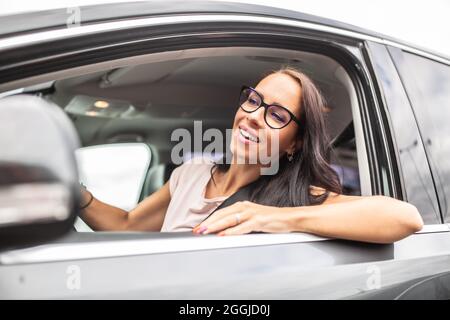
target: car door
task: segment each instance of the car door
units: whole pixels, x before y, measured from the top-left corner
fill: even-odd
[[[449,227],[445,218],[447,211],[443,194],[443,188],[448,188],[448,181],[445,174],[438,174],[435,166],[442,166],[441,161],[434,160],[427,148],[431,148],[424,137],[434,136],[437,128],[440,133],[446,128],[419,127],[421,120],[430,105],[420,104],[412,98],[412,90],[407,93],[408,83],[422,80],[430,83],[434,80],[432,75],[426,79],[419,79],[415,74],[413,65],[406,66],[402,55],[419,55],[423,60],[432,61],[438,65],[447,66],[446,74],[443,70],[442,75],[449,75],[448,61],[436,56],[432,59],[424,53],[418,52],[411,48],[406,48],[392,45],[388,46],[379,43],[367,42],[368,58],[371,62],[375,80],[378,84],[386,118],[391,134],[392,161],[395,165],[400,176],[399,187],[402,191],[403,199],[415,205],[421,212],[425,225],[420,234],[408,237],[415,240],[422,252],[438,250],[442,258],[448,259],[448,249]],[[432,299],[446,296],[442,292],[448,292],[448,271],[443,272],[426,278],[407,289],[397,297],[410,298],[422,297]],[[417,247],[402,246],[401,242],[395,244],[395,250],[417,250]],[[443,98],[440,106],[450,103],[446,90],[441,91]],[[448,119],[448,114],[444,113],[439,115]],[[412,103],[416,103],[416,112],[412,107]],[[431,94],[431,87],[429,91],[424,94]],[[419,113],[419,106],[422,113]]]
[[[253,234],[233,237],[197,236],[187,233],[72,233],[63,238],[43,245],[0,252],[0,294],[2,298],[106,298],[209,299],[232,298],[238,299],[259,298],[280,299],[317,298],[396,298],[421,281],[450,271],[449,256],[450,240],[448,226],[436,220],[417,234],[392,244],[373,244],[323,238],[301,233],[283,234]],[[319,52],[330,56],[341,64],[350,75],[356,94],[358,121],[355,125],[360,133],[358,137],[366,163],[366,190],[371,194],[383,194],[403,199],[405,194],[391,122],[389,106],[381,89],[369,40],[383,42],[378,38],[330,25],[306,16],[285,12],[276,17],[264,17],[262,9],[249,10],[218,14],[223,8],[218,5],[215,12],[191,13],[182,16],[168,15],[150,15],[143,18],[127,18],[91,23],[72,28],[56,27],[47,31],[34,31],[28,34],[5,36],[0,41],[0,49],[4,58],[0,66],[0,88],[4,91],[102,68],[121,59],[164,51],[226,46],[265,46]],[[441,291],[439,298],[449,297],[448,291]]]

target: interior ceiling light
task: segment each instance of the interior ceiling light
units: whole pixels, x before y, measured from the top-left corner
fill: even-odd
[[[121,117],[121,115],[131,108],[133,110],[131,103],[127,101],[114,100],[110,99],[106,100],[99,97],[93,97],[82,95],[75,95],[71,100],[65,108],[65,111],[70,114],[81,115],[86,115],[102,117],[113,118]]]
[[[102,100],[98,100],[96,101],[95,101],[94,105],[95,107],[103,109],[109,107],[109,103],[106,101]]]
[[[97,116],[98,114],[98,112],[94,111],[87,111],[85,114],[89,116]]]

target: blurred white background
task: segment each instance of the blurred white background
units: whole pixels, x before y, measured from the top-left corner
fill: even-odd
[[[122,209],[126,211],[132,210],[138,202],[145,175],[151,160],[151,155],[149,147],[145,144],[141,143],[119,143],[115,144],[102,145],[86,147],[76,150],[76,157],[79,175],[79,179],[96,198],[101,201]],[[93,230],[78,217],[74,225],[79,232],[88,232]]]
[[[355,25],[389,35],[450,56],[450,0],[399,0],[395,1],[389,0],[366,1],[356,0],[303,0],[299,1],[291,0],[236,0],[232,2],[242,2],[273,6],[299,11],[333,19]],[[0,15],[33,10],[42,10],[103,3],[124,2],[123,0],[49,0],[31,1],[22,0],[8,1],[0,1]]]

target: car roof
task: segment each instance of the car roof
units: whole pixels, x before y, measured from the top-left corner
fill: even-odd
[[[82,6],[78,6],[82,12],[82,23],[86,24],[96,22],[104,22],[108,21],[121,20],[125,18],[134,18],[166,15],[189,14],[193,14],[197,13],[204,14],[247,14],[264,16],[269,17],[280,17],[327,25],[370,35],[378,35],[377,33],[355,26],[330,19],[313,15],[285,9],[261,5],[216,1],[188,1],[172,0],[162,1],[158,0],[156,1],[124,2]],[[66,8],[60,8],[50,10],[21,13],[10,15],[0,16],[0,21],[2,25],[0,32],[0,36],[13,33],[19,33],[42,29],[50,29],[65,26],[69,15]]]
[[[83,6],[79,6],[82,17],[82,25],[104,22],[108,22],[126,19],[158,16],[196,14],[231,14],[252,15],[275,18],[285,18],[333,27],[383,39],[423,51],[448,60],[449,56],[389,36],[349,24],[326,18],[291,10],[261,5],[216,1],[176,1],[171,0],[163,1],[152,1],[128,2]],[[56,9],[0,16],[0,38],[16,35],[65,27],[69,16],[67,8]]]

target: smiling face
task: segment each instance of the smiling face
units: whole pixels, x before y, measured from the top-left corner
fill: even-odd
[[[275,129],[268,125],[264,119],[265,107],[261,107],[255,111],[250,113],[239,108],[234,118],[231,151],[235,159],[239,161],[238,163],[249,163],[249,159],[258,155],[264,154],[270,156],[272,144],[276,145],[274,139],[278,139],[278,147],[276,151],[280,157],[287,153],[291,153],[295,151],[299,143],[297,139],[298,125],[295,121],[291,121],[288,125],[280,129]],[[281,106],[287,109],[299,119],[300,115],[301,88],[298,82],[287,74],[279,73],[274,73],[262,79],[255,88],[266,104],[271,105],[273,104]],[[267,118],[270,122],[280,120],[279,115],[268,112]],[[251,95],[246,103],[254,103]]]

